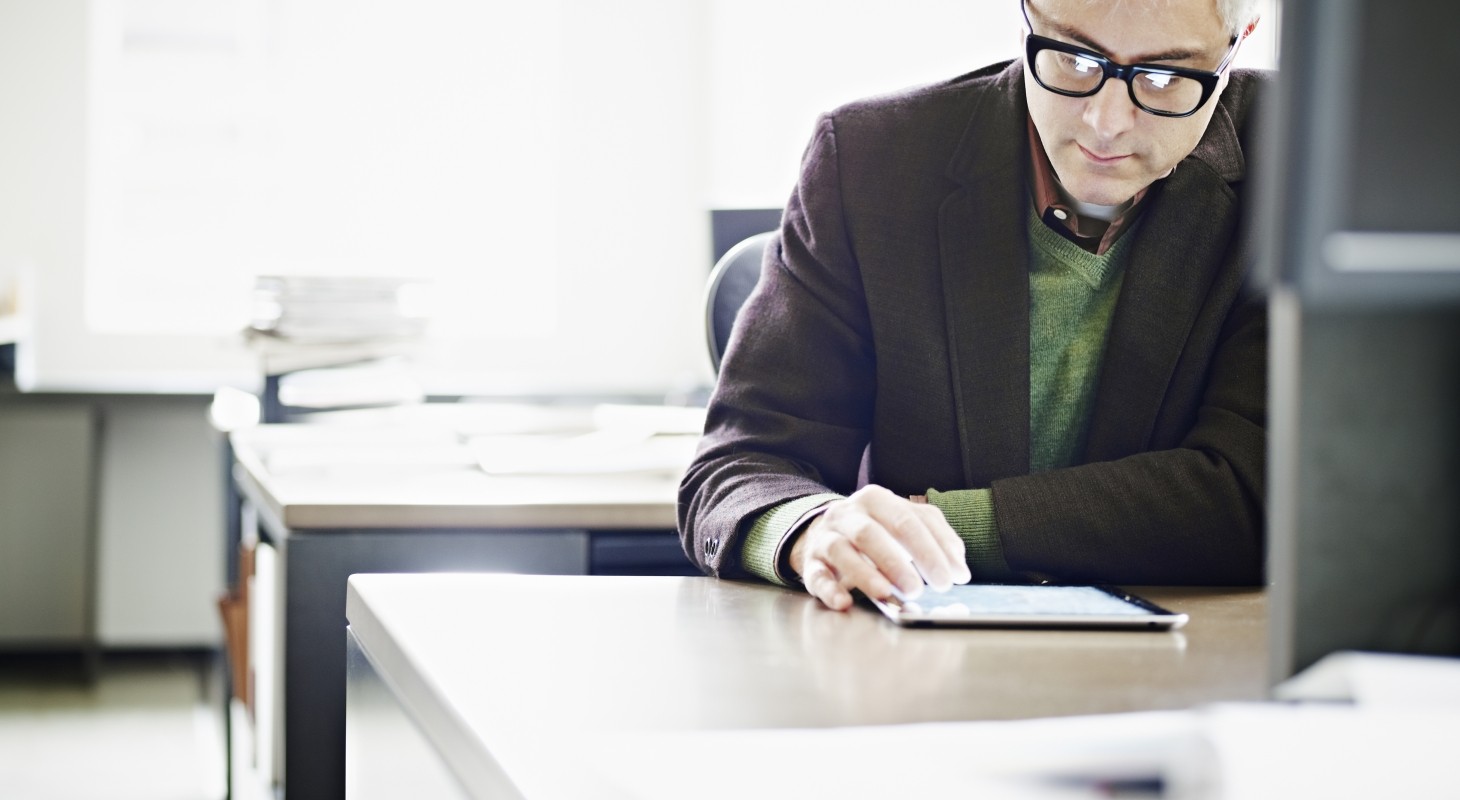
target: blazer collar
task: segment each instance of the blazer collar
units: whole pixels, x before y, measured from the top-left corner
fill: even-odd
[[[1021,64],[1016,61],[992,77],[992,84],[982,89],[946,171],[959,186],[946,197],[939,211],[939,243],[945,319],[947,323],[950,377],[963,456],[964,479],[968,487],[987,487],[996,479],[1029,472],[1029,337],[1028,244],[1023,232],[1026,226],[1028,137],[1024,132],[1025,107]]]
[[[1084,454],[1085,462],[1110,461],[1157,447],[1156,428],[1171,382],[1195,325],[1223,271],[1242,268],[1239,197],[1235,185],[1244,178],[1246,162],[1229,105],[1220,102],[1204,134],[1194,151],[1166,178],[1153,185],[1137,229],[1127,232],[1134,240],[1108,338]]]
[[[1218,99],[1218,104],[1203,136],[1191,154],[1184,161],[1200,161],[1212,170],[1218,178],[1229,184],[1241,181],[1245,176],[1246,162],[1229,105],[1221,100],[1229,95],[1225,92]]]
[[[1020,180],[1027,166],[1027,142],[1021,140],[1028,115],[1025,99],[1022,60],[1013,60],[992,77],[992,84],[979,93],[979,99],[973,106],[961,138],[947,167],[947,176],[964,185],[991,180],[1007,180],[1012,176]]]
[[[1127,233],[1135,236],[1107,342],[1085,452],[1085,461],[1108,461],[1152,449],[1158,419],[1171,381],[1197,320],[1223,270],[1240,264],[1237,224],[1240,215],[1236,192],[1217,172],[1186,163],[1154,188],[1137,228]]]

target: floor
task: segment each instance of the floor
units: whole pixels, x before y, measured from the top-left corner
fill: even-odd
[[[43,656],[0,653],[0,798],[11,800],[218,800],[225,795],[225,771],[221,663],[212,653],[131,653],[102,655],[90,681],[83,660],[75,655]]]

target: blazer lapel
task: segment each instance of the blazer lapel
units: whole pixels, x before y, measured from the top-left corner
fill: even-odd
[[[1026,221],[1025,165],[1028,159],[1021,69],[1016,64],[1002,74],[1005,90],[990,92],[974,110],[948,172],[960,185],[940,206],[939,237],[944,312],[948,327],[951,379],[962,447],[964,476],[968,487],[985,487],[998,478],[1029,472],[1029,314]]]
[[[1199,147],[1146,200],[1150,202],[1138,227],[1128,233],[1136,235],[1107,344],[1085,455],[1086,462],[1113,460],[1148,449],[1169,382],[1212,284],[1226,262],[1239,248],[1229,247],[1238,217],[1236,196],[1229,183],[1240,180],[1245,166],[1234,128],[1224,108],[1218,108]]]

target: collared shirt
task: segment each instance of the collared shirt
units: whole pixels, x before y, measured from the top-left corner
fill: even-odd
[[[1059,232],[1084,249],[1097,255],[1103,255],[1137,218],[1139,205],[1150,186],[1142,189],[1124,205],[1114,219],[1108,223],[1101,219],[1080,215],[1074,205],[1065,199],[1052,166],[1033,122],[1029,119],[1027,125],[1031,157],[1032,189],[1034,208],[1046,225]]]

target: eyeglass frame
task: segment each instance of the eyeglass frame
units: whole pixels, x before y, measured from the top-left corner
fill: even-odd
[[[1183,67],[1143,64],[1123,65],[1095,51],[1035,34],[1028,13],[1026,0],[1020,0],[1027,30],[1025,54],[1026,66],[1037,83],[1043,88],[1053,93],[1069,97],[1087,97],[1097,94],[1111,77],[1123,80],[1126,84],[1131,101],[1140,110],[1153,115],[1166,118],[1185,118],[1197,113],[1211,98],[1223,73],[1231,64],[1244,35],[1240,34],[1232,37],[1228,52],[1213,72]],[[1202,87],[1202,96],[1191,110],[1184,112],[1162,111],[1148,107],[1137,98],[1132,78],[1141,74],[1159,74],[1176,76],[1196,80]],[[1041,79],[1035,66],[1035,58],[1039,52],[1048,49],[1085,58],[1101,66],[1102,78],[1093,88],[1085,91],[1071,91],[1050,86]]]

